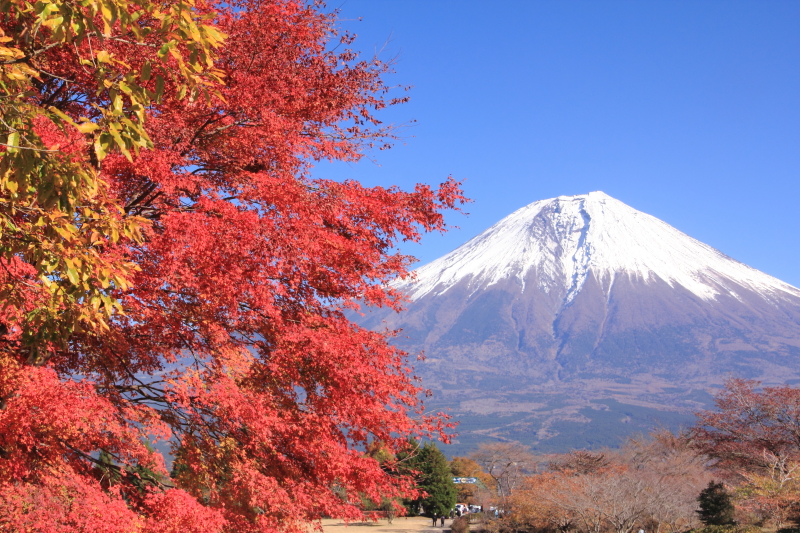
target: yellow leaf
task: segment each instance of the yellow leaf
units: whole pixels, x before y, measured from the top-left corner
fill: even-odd
[[[78,274],[76,270],[73,268],[69,268],[66,270],[66,274],[69,280],[73,285],[77,285],[79,280]]]
[[[7,142],[8,147],[7,148],[8,153],[14,153],[20,151],[15,147],[19,147],[19,132],[15,131],[8,135]]]
[[[75,124],[71,117],[70,117],[57,108],[51,105],[48,109],[54,114],[64,121],[70,124],[75,125]]]
[[[107,156],[107,152],[105,149],[104,143],[101,142],[99,138],[94,142],[95,153],[99,161],[102,161]]]
[[[90,122],[85,122],[76,125],[76,129],[82,133],[88,134],[96,131],[99,127],[96,123]]]

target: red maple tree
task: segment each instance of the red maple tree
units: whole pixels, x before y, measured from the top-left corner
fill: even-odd
[[[715,400],[718,410],[697,412],[697,422],[690,432],[689,437],[694,446],[703,453],[718,460],[719,466],[745,470],[773,468],[776,458],[781,462],[800,459],[800,389],[790,386],[760,387],[759,381],[740,379],[730,379]]]
[[[717,460],[716,465],[739,480],[737,491],[742,507],[772,521],[779,528],[800,509],[800,493],[797,475],[800,470],[800,388],[788,386],[761,387],[761,383],[754,380],[730,379],[716,398],[717,410],[697,413],[698,421],[688,435],[691,443],[702,453]]]
[[[391,142],[391,132],[373,114],[394,102],[381,78],[390,67],[378,59],[362,60],[347,47],[353,36],[337,34],[336,16],[302,0],[249,0],[192,4],[227,37],[213,61],[225,83],[189,96],[176,76],[142,76],[142,86],[162,95],[147,107],[144,124],[153,148],[128,157],[118,149],[101,158],[93,135],[70,135],[38,125],[42,139],[94,164],[120,217],[141,223],[143,238],[107,238],[95,253],[133,265],[128,283],[104,285],[109,301],[119,302],[124,313],[112,314],[105,331],[76,327],[62,344],[52,342],[35,356],[8,323],[0,359],[0,531],[299,531],[323,515],[358,518],[360,497],[395,497],[413,489],[409,483],[358,450],[369,441],[380,440],[391,450],[403,446],[409,435],[442,434],[444,419],[424,414],[407,355],[388,344],[391,333],[368,332],[349,321],[342,311],[358,302],[399,309],[403,299],[386,282],[406,274],[411,258],[396,252],[395,244],[446,227],[441,212],[464,201],[459,185],[450,178],[436,190],[422,184],[410,191],[313,178],[310,171],[315,160],[359,161],[365,149]],[[72,120],[98,121],[96,78],[77,61],[82,44],[50,47],[36,57],[46,63],[47,75],[29,98],[52,105]],[[102,49],[140,73],[153,56],[140,42],[106,38]],[[150,443],[171,448],[172,471]],[[6,17],[3,30],[11,35],[15,22]],[[31,297],[35,295],[36,277],[28,277]],[[15,257],[15,265],[24,271],[25,257]]]

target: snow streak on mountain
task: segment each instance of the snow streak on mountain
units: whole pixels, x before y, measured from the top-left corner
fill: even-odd
[[[783,299],[788,295],[800,297],[800,290],[737,261],[675,229],[661,220],[636,210],[602,192],[593,192],[585,195],[567,196],[538,201],[518,210],[454,251],[416,271],[417,281],[398,284],[416,301],[428,294],[441,294],[464,279],[473,293],[505,279],[515,279],[523,292],[529,272],[536,271],[539,287],[546,292],[559,288],[564,289],[565,303],[571,302],[583,286],[591,271],[608,294],[617,276],[626,275],[645,282],[659,278],[672,287],[679,285],[702,299],[710,300],[725,292],[738,299],[737,290],[743,287],[760,292],[767,299]]]

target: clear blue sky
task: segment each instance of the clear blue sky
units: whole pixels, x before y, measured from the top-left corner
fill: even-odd
[[[341,7],[342,26],[360,35],[355,46],[367,55],[385,47],[382,58],[398,57],[392,83],[412,85],[411,102],[382,114],[385,122],[417,121],[392,150],[372,154],[377,163],[365,161],[353,166],[320,164],[315,172],[321,177],[358,179],[366,184],[411,186],[416,182],[439,183],[448,175],[465,180],[470,216],[450,215],[447,220],[461,227],[443,237],[429,236],[421,244],[401,248],[426,262],[445,254],[517,208],[539,199],[601,190],[637,209],[652,214],[730,256],[800,287],[800,1],[542,1],[348,0],[328,7]]]

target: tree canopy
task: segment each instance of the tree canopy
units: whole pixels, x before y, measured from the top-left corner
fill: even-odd
[[[370,147],[389,147],[393,133],[374,113],[405,98],[392,98],[381,78],[391,67],[377,58],[361,59],[349,48],[354,36],[338,31],[336,17],[319,4],[296,0],[191,1],[152,3],[147,0],[45,0],[35,3],[7,0],[0,16],[0,136],[0,287],[4,301],[0,323],[0,531],[298,531],[321,514],[358,518],[360,493],[375,498],[408,494],[412,485],[358,450],[377,439],[393,454],[412,435],[442,434],[445,420],[424,413],[407,355],[387,344],[391,333],[367,332],[346,319],[343,311],[359,302],[399,309],[403,298],[386,283],[405,274],[412,259],[396,252],[396,243],[445,228],[442,212],[464,201],[458,183],[448,179],[437,189],[419,184],[412,192],[315,178],[310,173],[315,160],[358,161]],[[171,449],[176,463],[170,476],[163,456],[148,444],[160,442]]]
[[[457,485],[457,501],[468,504],[484,504],[483,500],[495,491],[496,487],[496,483],[494,479],[483,471],[480,465],[473,460],[466,457],[453,457],[449,464],[453,477],[472,477],[477,478],[478,484],[470,484],[462,483]]]
[[[418,478],[417,485],[425,493],[410,502],[412,511],[421,507],[426,516],[445,516],[455,507],[457,493],[449,463],[444,454],[432,441],[417,450],[410,462],[410,467],[417,471]]]
[[[771,520],[779,527],[795,516],[800,505],[800,489],[796,474],[800,469],[800,389],[790,386],[761,387],[758,381],[731,378],[716,398],[717,410],[697,413],[698,421],[688,434],[691,444],[700,452],[716,460],[716,467],[741,480],[737,494],[748,510]]]
[[[493,481],[501,501],[505,501],[513,492],[522,479],[525,473],[534,471],[536,467],[535,457],[531,454],[528,447],[516,442],[497,442],[493,443],[482,443],[470,458],[480,465]]]
[[[717,410],[697,413],[698,421],[690,435],[692,442],[702,452],[719,460],[722,465],[748,469],[770,467],[775,460],[783,463],[800,460],[800,389],[789,386],[765,387],[761,389],[758,381],[739,379],[730,379],[723,390],[716,397]]]

